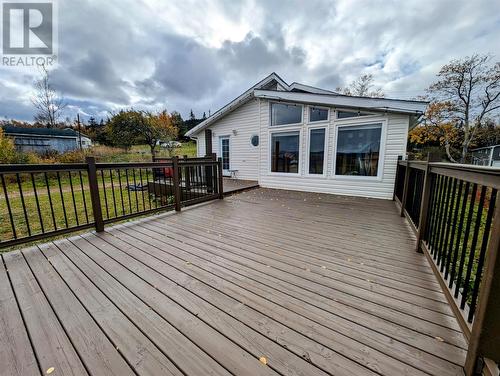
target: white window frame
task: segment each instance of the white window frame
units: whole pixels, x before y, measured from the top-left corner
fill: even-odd
[[[327,177],[328,164],[328,160],[329,132],[329,126],[323,120],[321,125],[316,124],[320,122],[314,122],[314,126],[310,126],[307,130],[306,145],[306,153],[305,158],[306,164],[305,168],[306,168],[304,175],[308,177],[323,178]],[[311,131],[317,129],[325,129],[324,151],[323,172],[322,174],[311,174],[309,169],[310,157],[310,149]]]
[[[314,125],[316,125],[328,123],[330,122],[330,112],[331,112],[329,107],[319,106],[312,105],[308,105],[307,108],[307,124]],[[320,109],[327,110],[327,119],[325,120],[311,121],[310,118],[310,112],[312,108],[316,108]]]
[[[332,169],[331,178],[339,180],[368,181],[381,181],[383,177],[386,150],[387,128],[387,118],[375,118],[371,117],[366,120],[364,116],[361,122],[359,117],[356,118],[347,118],[351,121],[349,122],[336,123],[335,128],[335,134],[332,153]],[[372,124],[381,124],[381,135],[379,157],[377,176],[364,176],[342,175],[336,175],[336,161],[337,151],[338,133],[339,129],[344,127],[369,125]]]
[[[303,132],[302,128],[296,127],[290,129],[284,129],[274,130],[274,128],[268,132],[268,174],[275,176],[287,176],[296,177],[302,175],[302,166],[303,164],[301,158],[303,158],[303,145],[302,147]],[[298,156],[299,154],[298,173],[274,172],[272,170],[272,135],[281,133],[298,133],[299,137],[299,147]]]
[[[278,101],[270,101],[269,104],[269,128],[274,129],[286,128],[290,127],[299,126],[304,124],[304,105],[302,104],[290,102]],[[281,104],[297,106],[301,107],[301,121],[298,123],[293,123],[277,125],[272,125],[272,105],[274,104]]]

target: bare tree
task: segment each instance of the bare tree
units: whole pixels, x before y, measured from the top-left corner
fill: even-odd
[[[372,90],[373,84],[374,79],[372,74],[363,74],[355,80],[351,82],[350,86],[343,88],[339,87],[335,90],[345,95],[354,96],[370,97],[381,98],[385,96],[381,88],[376,88]]]
[[[463,133],[460,162],[465,163],[469,146],[477,131],[485,121],[499,112],[500,106],[500,63],[491,64],[492,57],[488,55],[481,55],[475,54],[469,57],[452,61],[442,67],[438,75],[439,80],[429,87],[428,91],[434,102],[444,102],[448,105],[443,106],[444,116],[447,120],[456,124],[456,128]]]
[[[34,83],[35,93],[31,100],[36,110],[34,118],[35,121],[45,125],[48,128],[56,127],[63,110],[66,106],[66,104],[61,96],[59,96],[55,89],[51,86],[49,73],[45,66],[41,66],[41,71],[42,77]]]

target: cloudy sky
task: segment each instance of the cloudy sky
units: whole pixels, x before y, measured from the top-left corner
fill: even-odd
[[[289,83],[295,81],[334,90],[337,86],[346,85],[362,73],[372,73],[378,86],[390,97],[411,98],[421,94],[432,81],[440,67],[451,59],[474,53],[490,53],[500,60],[500,0],[435,0],[367,1],[343,0],[339,1],[299,0],[295,1],[177,0],[58,0],[58,66],[51,71],[52,82],[68,102],[67,116],[72,117],[79,111],[84,117],[93,116],[100,118],[112,111],[125,107],[155,110],[178,110],[185,118],[191,108],[198,115],[209,110],[213,112],[274,70]],[[0,118],[33,120],[33,109],[30,101],[33,81],[39,72],[34,68],[17,68],[0,66]]]

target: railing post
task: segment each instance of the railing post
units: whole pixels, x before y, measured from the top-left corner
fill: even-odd
[[[420,216],[417,231],[416,251],[422,254],[421,244],[424,235],[426,231],[429,208],[430,195],[432,190],[432,182],[433,182],[430,170],[430,163],[437,160],[437,156],[433,154],[429,153],[427,158],[424,178],[424,182],[421,201],[420,210]]]
[[[181,211],[181,191],[179,175],[179,169],[178,158],[179,157],[175,156],[172,158],[173,168],[173,177],[174,193],[175,211]]]
[[[405,161],[407,162],[405,168],[404,181],[403,194],[401,199],[401,203],[400,216],[404,217],[405,206],[407,197],[408,189],[408,185],[410,173],[410,160]]]
[[[94,218],[95,226],[97,232],[104,232],[104,223],[103,221],[101,204],[99,192],[95,159],[94,157],[86,157],[86,162],[88,166],[88,172],[89,186],[91,198],[92,208]]]
[[[393,195],[393,201],[394,201],[396,197],[396,193],[398,182],[400,178],[399,173],[399,163],[402,159],[402,157],[400,154],[397,159],[396,170],[395,181]]]
[[[491,359],[495,362],[500,362],[500,253],[500,195],[497,195],[493,220],[491,228],[491,233],[486,254],[484,274],[482,280],[480,289],[479,304],[474,320],[471,332],[465,366],[465,372],[467,376],[477,375],[481,373],[485,358]]]
[[[222,157],[221,159],[219,156],[217,165],[218,177],[218,189],[219,199],[223,199],[224,198],[223,185],[223,172],[222,167],[223,169],[222,162]]]

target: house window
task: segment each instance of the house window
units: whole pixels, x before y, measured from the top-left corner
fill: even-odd
[[[329,110],[325,108],[311,107],[309,107],[309,122],[315,122],[326,121],[328,120],[328,116]]]
[[[369,124],[357,126],[346,126],[338,128],[335,173],[337,175],[362,176],[377,176],[378,173],[382,125],[379,122],[378,124]]]
[[[302,123],[302,106],[298,105],[281,103],[271,103],[271,125],[274,126],[281,125],[298,124]]]
[[[337,118],[340,119],[356,117],[372,115],[374,114],[364,112],[356,111],[344,111],[340,110],[338,111],[337,112]]]
[[[275,133],[271,135],[271,172],[290,173],[299,173],[299,144],[300,134],[298,130],[297,132]]]
[[[325,135],[326,131],[324,127],[319,129],[310,129],[309,146],[309,174],[323,174],[324,165],[325,147]]]

